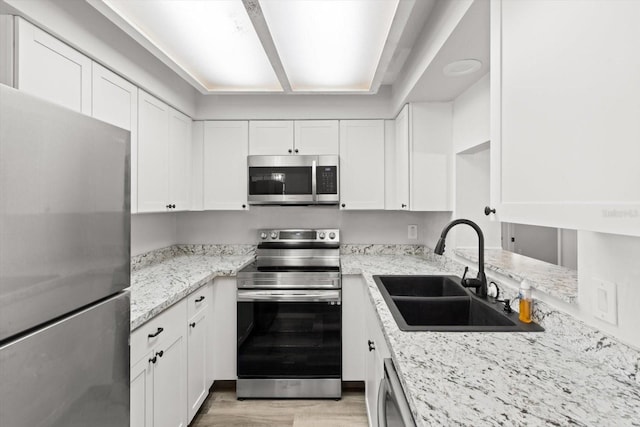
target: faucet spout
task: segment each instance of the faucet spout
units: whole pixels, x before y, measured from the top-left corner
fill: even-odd
[[[459,224],[465,224],[471,226],[476,232],[478,236],[478,276],[474,279],[463,279],[462,284],[466,287],[474,287],[476,290],[476,294],[482,297],[487,297],[487,281],[484,269],[484,236],[482,231],[476,223],[467,219],[457,219],[450,222],[443,230],[433,252],[441,256],[444,252],[445,246],[445,240],[448,233],[453,227]]]

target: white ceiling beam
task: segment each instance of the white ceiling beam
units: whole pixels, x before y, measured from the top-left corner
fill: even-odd
[[[284,93],[291,93],[292,91],[290,83],[272,38],[270,31],[268,27],[258,0],[242,0],[244,6],[260,41],[281,85],[283,89]]]
[[[402,35],[413,10],[415,5],[416,0],[401,0],[398,4],[384,47],[370,88],[370,93],[377,93],[399,45]]]

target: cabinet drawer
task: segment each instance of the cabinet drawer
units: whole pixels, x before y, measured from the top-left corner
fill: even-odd
[[[208,283],[190,294],[186,299],[187,301],[187,313],[189,320],[196,314],[211,304],[212,296],[211,288],[212,284]]]
[[[141,358],[145,356],[147,352],[163,343],[166,340],[176,336],[180,336],[185,335],[187,315],[187,310],[186,301],[183,299],[172,306],[131,333],[130,362],[133,365]]]

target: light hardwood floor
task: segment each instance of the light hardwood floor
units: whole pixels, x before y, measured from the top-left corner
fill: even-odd
[[[251,400],[237,401],[234,388],[228,388],[214,390],[203,404],[199,412],[193,420],[189,427],[274,427],[364,427],[368,426],[365,403],[364,390],[344,390],[341,401],[329,400]]]

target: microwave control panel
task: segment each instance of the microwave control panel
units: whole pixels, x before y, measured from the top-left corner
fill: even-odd
[[[316,173],[316,194],[337,194],[337,187],[338,183],[337,176],[337,166],[317,166]]]

